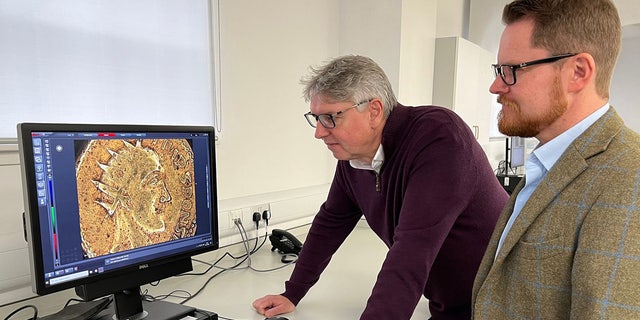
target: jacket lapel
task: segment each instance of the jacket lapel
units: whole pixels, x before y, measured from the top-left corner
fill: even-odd
[[[580,174],[589,167],[586,159],[605,150],[612,138],[621,130],[623,122],[612,107],[605,114],[571,144],[540,183],[520,212],[505,239],[502,248],[495,260],[496,265],[501,263],[523,236],[533,222],[551,203],[557,199],[557,195],[564,189]],[[512,205],[509,212],[513,211]]]
[[[505,239],[501,250],[496,258],[495,263],[500,263],[511,251],[537,217],[556,199],[558,194],[573,180],[582,172],[587,169],[587,164],[583,157],[575,149],[570,146],[565,152],[562,157],[547,174],[525,204],[515,221]],[[510,212],[514,211],[512,206]]]

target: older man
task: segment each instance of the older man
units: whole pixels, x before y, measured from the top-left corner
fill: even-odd
[[[364,215],[372,230],[382,239],[389,249],[361,319],[401,320],[410,318],[421,296],[428,298],[432,319],[470,319],[472,283],[497,217],[507,198],[507,194],[498,182],[482,149],[465,123],[453,111],[435,106],[408,107],[398,104],[387,77],[379,66],[369,58],[358,56],[344,56],[336,59],[318,69],[306,80],[304,93],[311,110],[305,115],[310,125],[315,128],[315,137],[322,140],[338,160],[335,176],[327,199],[314,219],[302,251],[284,293],[258,299],[253,304],[258,312],[267,316],[291,312],[318,279],[334,253]]]

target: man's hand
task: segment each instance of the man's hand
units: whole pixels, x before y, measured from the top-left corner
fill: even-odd
[[[268,318],[274,316],[281,314],[288,313],[294,311],[295,307],[293,303],[287,298],[281,295],[268,295],[258,299],[253,302],[253,306],[257,312],[263,315]]]

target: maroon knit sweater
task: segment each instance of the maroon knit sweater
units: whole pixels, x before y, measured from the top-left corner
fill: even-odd
[[[485,154],[462,119],[448,109],[433,106],[409,107],[399,105],[394,108],[385,125],[382,140],[385,159],[379,175],[372,171],[353,169],[347,161],[339,161],[327,199],[314,219],[302,251],[283,295],[296,305],[316,282],[334,253],[364,215],[371,228],[389,248],[376,282],[361,319],[401,320],[410,318],[422,294],[428,299],[432,319],[470,319],[470,305],[473,280],[497,219],[508,197],[495,176]],[[355,261],[362,264],[366,267],[366,261]]]

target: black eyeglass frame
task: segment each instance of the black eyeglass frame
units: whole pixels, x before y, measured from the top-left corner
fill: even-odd
[[[330,114],[321,114],[317,115],[310,112],[305,113],[304,116],[307,121],[311,127],[316,128],[319,122],[324,128],[329,129],[335,128],[336,124],[335,123],[335,117],[351,109],[356,108],[365,103],[369,103],[374,99],[369,99],[357,103],[347,108],[337,112]],[[313,119],[315,119],[315,124],[313,120]]]
[[[494,73],[496,77],[500,76],[501,80],[508,86],[512,86],[516,84],[517,80],[516,74],[516,70],[519,69],[535,65],[555,62],[559,60],[577,55],[577,53],[567,53],[565,54],[555,55],[550,57],[521,63],[512,65],[508,64],[492,64],[492,68],[494,69]],[[503,70],[504,66],[510,68],[513,75],[513,83],[509,83],[505,78]]]

